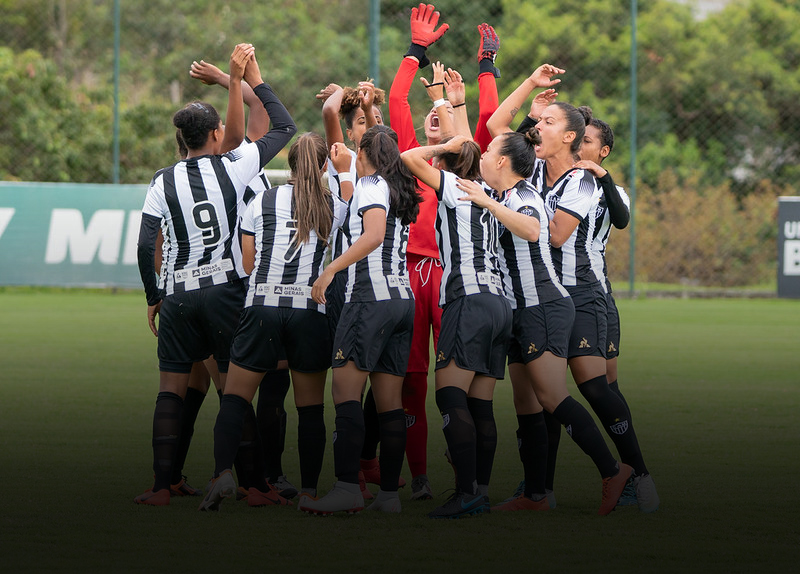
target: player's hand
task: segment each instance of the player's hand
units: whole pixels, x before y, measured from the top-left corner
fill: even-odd
[[[373,83],[369,81],[360,81],[358,85],[358,92],[361,109],[366,112],[372,110],[375,94],[375,88]]]
[[[458,199],[462,201],[472,201],[474,204],[485,208],[493,201],[484,190],[483,186],[473,181],[464,179],[456,178],[456,184],[457,188],[466,194]]]
[[[530,110],[529,117],[538,121],[545,109],[555,101],[559,93],[550,87],[535,96],[532,101]]]
[[[536,69],[528,78],[536,87],[540,87],[549,88],[561,82],[561,79],[552,77],[556,75],[564,74],[565,70],[549,64],[543,64]]]
[[[443,65],[438,61],[432,65],[434,74],[433,75],[433,82],[429,83],[424,77],[420,77],[420,81],[425,87],[428,95],[432,102],[443,98],[444,92],[444,86],[445,70]]]
[[[334,274],[328,271],[327,267],[312,285],[312,299],[319,304],[325,304],[326,300],[325,295],[327,288],[333,280]]]
[[[480,34],[480,41],[477,56],[478,61],[487,58],[491,59],[494,63],[499,48],[500,42],[498,37],[493,27],[486,23],[482,23],[477,27]]]
[[[444,144],[442,144],[443,150],[447,153],[460,153],[462,147],[465,142],[470,141],[470,139],[463,135],[459,134],[454,136],[450,139]]]
[[[349,172],[352,164],[352,157],[347,147],[341,142],[335,142],[330,149],[330,160],[337,173]]]
[[[448,97],[448,99],[453,106],[459,105],[465,102],[465,85],[459,72],[450,68],[449,67],[444,76],[445,89]]]
[[[225,74],[219,68],[214,65],[201,60],[201,62],[193,61],[190,67],[190,76],[195,79],[199,80],[206,85],[212,85],[219,84]]]
[[[436,26],[439,20],[440,14],[431,4],[420,3],[418,7],[412,8],[410,22],[412,39],[412,43],[419,45],[426,48],[440,39],[449,28],[448,24],[444,23],[436,30]]]
[[[255,55],[255,48],[253,48],[245,69],[243,80],[253,88],[265,82],[264,81],[261,75],[260,68]]]
[[[230,69],[229,74],[231,80],[242,80],[245,73],[245,69],[250,59],[254,53],[254,47],[250,44],[242,43],[236,45],[230,59]]]
[[[572,168],[583,169],[591,173],[595,178],[600,178],[606,175],[607,171],[599,165],[593,161],[589,160],[581,160],[574,163]]]
[[[152,333],[158,338],[158,330],[155,321],[157,315],[159,314],[163,301],[160,301],[154,305],[148,305],[147,310],[148,324]]]
[[[337,91],[342,90],[342,87],[334,83],[332,83],[327,86],[319,91],[315,98],[324,102],[330,97]]]

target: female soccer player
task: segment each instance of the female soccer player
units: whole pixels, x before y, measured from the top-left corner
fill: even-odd
[[[261,77],[252,45],[239,44],[231,55],[228,112],[225,127],[213,106],[200,102],[190,103],[174,115],[173,121],[188,149],[188,158],[158,172],[151,183],[144,203],[138,248],[139,267],[148,303],[147,314],[151,330],[158,338],[160,382],[153,423],[153,445],[155,480],[152,488],[134,500],[139,504],[169,505],[169,485],[180,429],[180,414],[192,364],[214,354],[223,380],[227,372],[230,342],[243,302],[243,269],[234,251],[239,249],[236,237],[240,203],[248,184],[260,170],[291,138],[296,129],[288,112]],[[254,88],[272,120],[273,128],[254,143],[243,143],[245,126],[241,84],[243,78]],[[155,239],[163,218],[166,226],[163,294],[157,283],[154,262]],[[226,144],[236,148],[231,153],[219,155],[220,148]],[[156,328],[157,314],[161,320]]]
[[[603,479],[602,503],[599,512],[603,516],[613,510],[630,473],[630,467],[619,467],[607,447],[590,414],[568,394],[566,385],[567,349],[569,334],[575,313],[571,298],[559,281],[551,259],[547,215],[541,196],[527,180],[533,171],[535,148],[541,141],[537,131],[533,128],[524,134],[511,132],[495,137],[481,158],[481,175],[497,194],[497,201],[486,194],[482,186],[465,180],[457,181],[457,187],[466,194],[463,198],[489,210],[500,223],[500,264],[506,294],[513,309],[513,334],[508,360],[519,427],[518,433],[520,455],[525,473],[525,491],[521,496],[493,508],[493,510],[550,510],[545,488],[547,462],[547,436],[543,408],[552,413],[566,427],[571,428],[571,437],[594,461]]]
[[[497,439],[492,400],[496,379],[504,378],[506,349],[511,333],[511,309],[504,295],[497,258],[497,222],[487,210],[475,204],[458,200],[463,195],[456,185],[457,180],[480,180],[480,150],[476,143],[460,135],[441,145],[414,148],[403,153],[402,158],[414,175],[435,191],[438,201],[436,228],[443,269],[443,276],[439,302],[443,309],[442,326],[436,351],[436,401],[443,418],[443,428],[451,460],[456,470],[456,492],[449,500],[428,515],[432,518],[451,518],[480,513],[488,509],[488,489]],[[428,163],[436,158],[435,165]]]
[[[300,136],[290,149],[288,158],[291,174],[288,184],[259,193],[245,212],[242,223],[244,268],[251,276],[244,310],[231,347],[231,364],[215,429],[215,479],[199,509],[216,510],[223,498],[230,496],[234,486],[231,469],[242,435],[245,415],[265,372],[274,367],[285,352],[291,371],[296,404],[301,418],[310,410],[322,412],[327,371],[330,365],[331,345],[324,308],[311,300],[311,286],[320,274],[328,249],[328,236],[344,222],[347,205],[323,186],[322,176],[328,153],[324,140],[317,134],[307,133]],[[325,427],[323,422],[310,428],[306,425],[299,425],[298,448],[301,467],[302,492],[315,496],[325,448]],[[248,505],[260,505],[269,489],[262,475],[260,482],[248,490]]]
[[[324,303],[326,290],[336,273],[349,268],[346,298],[334,340],[333,375],[333,398],[336,409],[336,432],[334,442],[335,469],[338,480],[326,496],[318,500],[306,498],[299,503],[299,509],[316,514],[330,514],[337,511],[357,512],[365,507],[358,476],[364,437],[364,417],[360,400],[369,375],[380,420],[381,466],[381,488],[370,509],[397,513],[402,509],[397,491],[405,446],[405,419],[402,408],[402,383],[407,363],[413,325],[414,303],[405,266],[405,246],[408,236],[408,226],[416,217],[420,200],[414,178],[402,164],[394,131],[384,126],[373,126],[362,137],[357,156],[358,182],[353,193],[345,232],[350,246],[326,268],[314,285],[312,292],[315,302]]]
[[[607,433],[614,442],[622,461],[633,468],[644,467],[642,456],[626,405],[609,387],[606,377],[606,332],[607,310],[604,289],[592,269],[590,253],[595,224],[595,213],[601,192],[592,173],[573,167],[592,112],[587,108],[578,109],[564,102],[554,102],[546,107],[535,125],[543,141],[536,149],[537,160],[530,181],[543,193],[549,219],[551,252],[560,281],[570,294],[575,305],[576,316],[571,333],[568,354],[570,371],[581,392],[600,419]],[[498,108],[489,123],[489,129],[506,131],[515,114],[536,85],[529,77]],[[518,129],[529,129],[535,120],[527,116]]]
[[[575,163],[575,167],[587,170],[596,177],[603,191],[598,210],[595,232],[591,253],[594,271],[606,291],[606,300],[608,308],[606,373],[610,388],[616,393],[625,404],[630,416],[630,408],[618,385],[617,359],[619,354],[620,332],[620,323],[618,310],[613,296],[611,284],[607,276],[605,252],[612,225],[619,229],[626,228],[630,218],[630,202],[627,194],[623,188],[616,185],[608,172],[600,165],[613,149],[614,137],[612,128],[605,122],[593,117],[587,126],[579,154],[581,160]],[[620,500],[621,504],[637,504],[642,511],[647,513],[656,511],[660,501],[652,479],[646,467],[634,467],[633,490],[630,494],[627,487]]]

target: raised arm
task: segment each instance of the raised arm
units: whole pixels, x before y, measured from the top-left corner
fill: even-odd
[[[235,47],[230,59],[230,68],[228,92],[229,93],[224,135],[221,150],[233,150],[241,144],[245,136],[245,121],[242,91],[242,82],[245,70],[249,62],[255,58],[255,48],[250,44],[241,43]]]
[[[514,211],[498,202],[489,196],[481,185],[468,180],[458,179],[456,185],[465,195],[459,199],[463,201],[471,201],[476,205],[487,210],[513,234],[530,242],[538,242],[540,233],[540,222],[534,211],[530,210],[531,215],[521,211]]]
[[[430,164],[430,160],[437,156],[447,153],[458,153],[464,143],[470,139],[461,135],[457,135],[445,143],[436,145],[419,147],[408,150],[401,154],[401,158],[403,162],[415,176],[421,181],[438,192],[441,185],[441,171]]]
[[[326,138],[326,143],[329,150],[335,143],[344,143],[344,138],[339,115],[344,91],[342,87],[335,83],[331,83],[320,91],[316,96],[316,98],[323,101],[322,115]]]
[[[500,76],[499,70],[494,65],[499,48],[500,42],[494,28],[486,23],[477,26],[480,34],[480,42],[478,50],[479,72],[478,78],[479,94],[479,116],[475,131],[475,140],[483,153],[493,138],[486,126],[487,122],[499,105],[499,100],[496,83],[496,78]]]
[[[469,124],[466,106],[466,92],[464,83],[461,74],[455,70],[449,68],[444,76],[445,87],[448,97],[453,109],[453,121],[455,134],[462,135],[468,139],[472,139],[472,133]]]
[[[542,64],[527,78],[502,102],[487,122],[487,128],[493,137],[511,131],[510,125],[519,110],[533,91],[540,87],[549,88],[561,82],[560,78],[553,78],[554,75],[564,74],[565,70],[556,67],[549,64]]]
[[[444,80],[445,76],[445,70],[443,65],[438,60],[433,66],[433,83],[429,83],[427,79],[421,76],[420,80],[423,84],[430,99],[435,107],[439,122],[439,128],[443,139],[455,135],[453,121],[448,110],[446,101],[443,97],[445,84]]]

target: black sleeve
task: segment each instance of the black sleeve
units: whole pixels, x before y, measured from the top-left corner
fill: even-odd
[[[605,176],[597,179],[602,187],[606,200],[612,225],[619,229],[624,229],[628,224],[630,217],[630,210],[625,204],[608,170]]]
[[[254,92],[261,100],[269,116],[271,124],[271,129],[255,142],[259,149],[262,167],[268,163],[291,139],[295,134],[297,130],[296,126],[288,111],[272,90],[265,82],[254,88]]]
[[[154,258],[156,238],[160,227],[161,219],[157,217],[147,214],[143,214],[141,220],[137,251],[139,271],[144,287],[148,305],[156,305],[161,299],[156,278],[155,262]]]
[[[528,115],[526,114],[524,118],[516,130],[516,131],[521,133],[525,133],[531,128],[535,126],[538,121],[533,119]]]

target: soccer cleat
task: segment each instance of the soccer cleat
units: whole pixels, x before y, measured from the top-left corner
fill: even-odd
[[[282,506],[288,506],[292,505],[292,502],[283,497],[275,490],[271,489],[267,492],[263,492],[252,486],[248,491],[247,500],[248,506],[252,507],[271,506],[269,505]]]
[[[496,506],[492,507],[492,511],[499,511],[503,512],[508,511],[529,510],[538,511],[548,511],[551,509],[546,496],[537,501],[528,497],[523,494],[523,495],[502,503]]]
[[[434,498],[431,485],[427,475],[423,474],[413,478],[411,482],[412,493],[410,499],[413,500],[426,500]]]
[[[381,484],[380,465],[377,457],[372,459],[360,459],[360,468],[366,483],[374,484],[380,486]],[[406,485],[406,481],[400,476],[398,482],[398,487],[401,488]]]
[[[239,501],[246,500],[249,494],[248,489],[245,488],[241,486],[237,488],[236,495],[236,500]]]
[[[401,504],[399,496],[397,492],[386,492],[380,489],[374,501],[366,510],[379,511],[393,513],[401,513]]]
[[[647,513],[655,512],[659,508],[660,500],[656,490],[654,482],[650,474],[643,474],[634,478],[633,482],[640,511]]]
[[[555,499],[554,491],[550,489],[545,489],[546,497],[549,506],[552,511],[556,508],[556,497]]]
[[[333,514],[334,512],[343,511],[349,514],[354,514],[364,509],[364,500],[360,491],[359,485],[337,481],[334,485],[333,489],[320,499],[312,500],[311,497],[304,497],[302,503],[297,507],[301,510],[310,513],[323,516]]]
[[[476,515],[485,512],[488,504],[488,499],[479,493],[473,494],[469,494],[456,491],[444,504],[438,507],[428,514],[428,517],[434,519],[455,519],[467,516]]]
[[[359,476],[359,484],[362,496],[364,500],[370,500],[374,498],[374,496],[371,492],[366,486],[366,482],[363,471],[359,471],[358,478]]]
[[[632,467],[624,463],[619,463],[619,470],[616,475],[609,477],[603,479],[601,505],[598,511],[598,515],[608,515],[614,510],[628,480],[633,472]]]
[[[156,506],[164,506],[169,505],[170,499],[170,490],[165,488],[154,492],[151,488],[142,494],[133,499],[136,504]]]
[[[638,505],[638,502],[634,482],[635,478],[629,478],[617,503],[617,506],[634,506]]]
[[[203,491],[199,489],[193,487],[189,485],[186,481],[186,476],[182,476],[181,480],[176,484],[170,485],[170,496],[203,496]]]
[[[317,501],[318,497],[314,494],[305,491],[300,493],[298,501],[298,510],[302,511],[304,506],[308,503],[313,501]]]
[[[285,475],[281,475],[273,481],[269,481],[270,485],[275,488],[280,496],[288,500],[293,498],[298,495],[298,490],[289,482]]]
[[[212,480],[205,496],[197,509],[203,511],[219,511],[219,506],[223,499],[232,497],[236,492],[236,484],[230,470],[225,470],[217,477]]]
[[[525,490],[525,479],[520,481],[520,482],[512,495],[501,503],[502,504],[509,502],[523,495]]]

